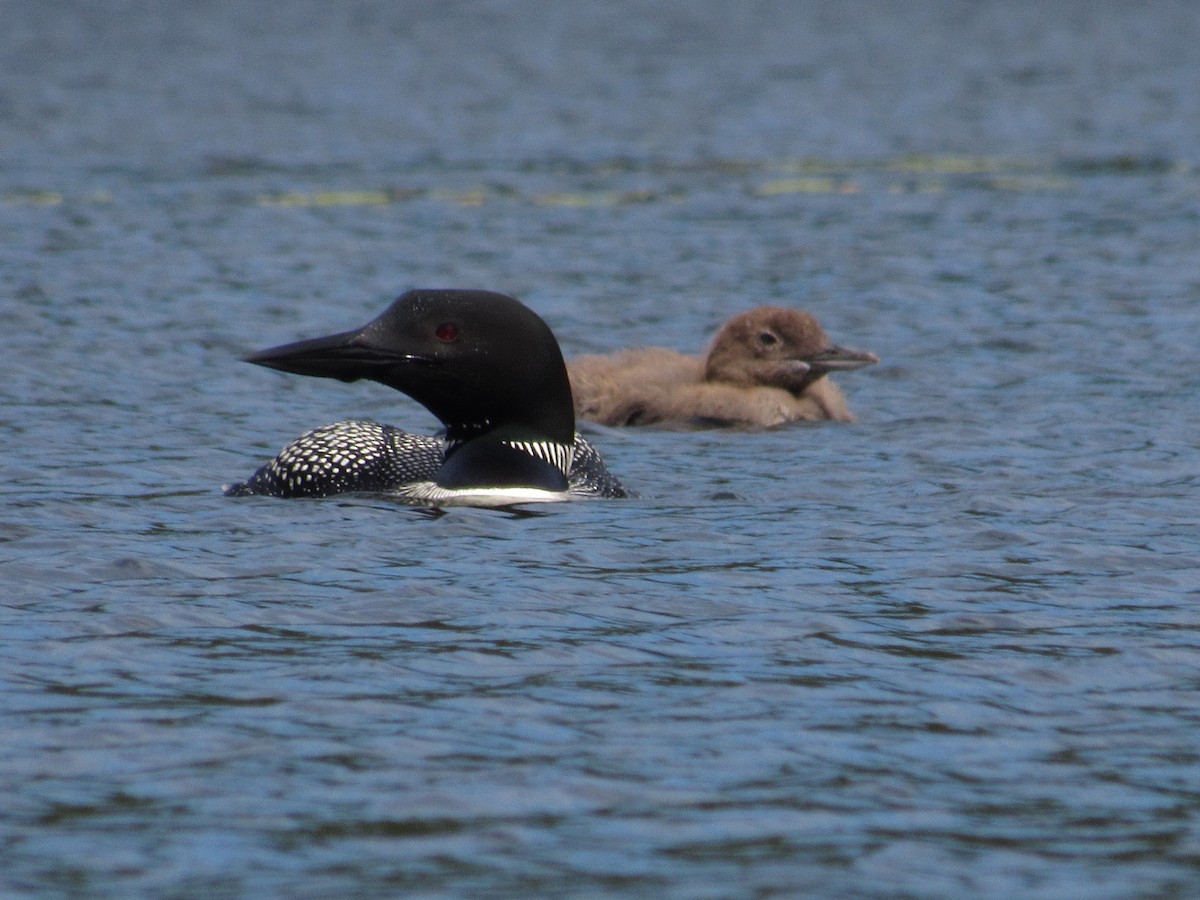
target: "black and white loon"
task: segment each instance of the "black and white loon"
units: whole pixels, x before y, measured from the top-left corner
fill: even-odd
[[[573,403],[566,367],[558,343],[544,320],[514,298],[498,293],[474,290],[411,290],[399,297],[384,313],[360,329],[263,350],[246,357],[246,361],[287,372],[353,381],[367,378],[406,393],[433,413],[445,426],[444,436],[419,436],[371,421],[345,421],[319,428],[293,441],[245,482],[225,488],[233,496],[320,497],[354,491],[389,492],[421,505],[501,506],[587,497],[625,497],[625,489],[607,470],[596,449],[576,432]]]

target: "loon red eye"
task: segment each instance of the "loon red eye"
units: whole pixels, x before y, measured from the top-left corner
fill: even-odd
[[[459,327],[454,322],[446,322],[437,326],[435,330],[435,335],[438,340],[447,343],[453,342],[458,337],[459,331]]]

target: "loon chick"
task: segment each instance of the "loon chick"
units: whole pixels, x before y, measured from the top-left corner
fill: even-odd
[[[347,421],[319,428],[293,441],[245,482],[225,488],[228,495],[321,496],[353,491],[388,491],[420,504],[496,506],[587,497],[624,497],[624,488],[607,471],[597,451],[577,433],[566,367],[556,339],[544,321],[516,299],[495,292],[468,290],[411,290],[399,297],[384,313],[360,329],[263,350],[246,357],[246,361],[287,372],[353,381],[366,378],[404,392],[430,410],[445,425],[445,436],[419,436],[373,422]]]
[[[879,362],[875,354],[833,345],[812,314],[765,305],[733,317],[721,327],[703,358],[660,348],[629,349],[610,356],[581,356],[570,363],[569,370],[577,417],[609,425],[636,425],[674,422],[701,425],[767,427],[798,420],[855,421],[839,388],[825,375],[834,371],[847,371]]]

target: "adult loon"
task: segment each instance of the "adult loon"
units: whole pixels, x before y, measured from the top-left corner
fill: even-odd
[[[516,299],[499,293],[474,290],[411,290],[399,297],[382,315],[356,330],[267,349],[246,357],[246,361],[287,372],[353,381],[367,378],[408,394],[441,420],[445,436],[418,436],[375,422],[347,421],[319,428],[297,439],[244,482],[226,488],[227,495],[267,495],[279,497],[319,497],[354,491],[390,492],[417,504],[497,506],[588,497],[624,497],[625,489],[607,471],[597,451],[576,432],[569,382],[559,345],[544,321]]]
[[[813,315],[787,308],[762,306],[734,317],[721,326],[704,357],[690,356],[662,348],[629,349],[610,356],[581,356],[568,365],[577,417],[609,425],[635,425],[676,422],[698,425],[767,427],[798,420],[856,421],[841,392],[827,375],[831,372],[853,370],[880,361],[875,354],[833,345]]]

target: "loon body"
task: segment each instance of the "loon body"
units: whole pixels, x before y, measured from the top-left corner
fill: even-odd
[[[570,363],[570,378],[578,417],[609,425],[636,425],[673,422],[705,425],[767,427],[800,420],[856,421],[838,387],[827,376],[830,372],[851,370],[878,362],[874,354],[833,345],[813,315],[781,307],[759,307],[732,318],[720,328],[704,357],[690,356],[663,348],[646,348],[623,351],[610,356],[582,356]]]
[[[247,361],[288,372],[349,381],[371,379],[406,393],[430,410],[445,426],[444,436],[415,435],[370,421],[346,421],[316,429],[295,440],[245,482],[225,488],[233,496],[320,497],[355,491],[388,492],[422,505],[506,506],[517,503],[558,501],[582,497],[626,497],[593,446],[576,433],[572,398],[565,363],[553,334],[542,319],[514,298],[493,292],[458,290],[413,290],[399,297],[384,313],[361,329],[272,348],[247,356]]]

